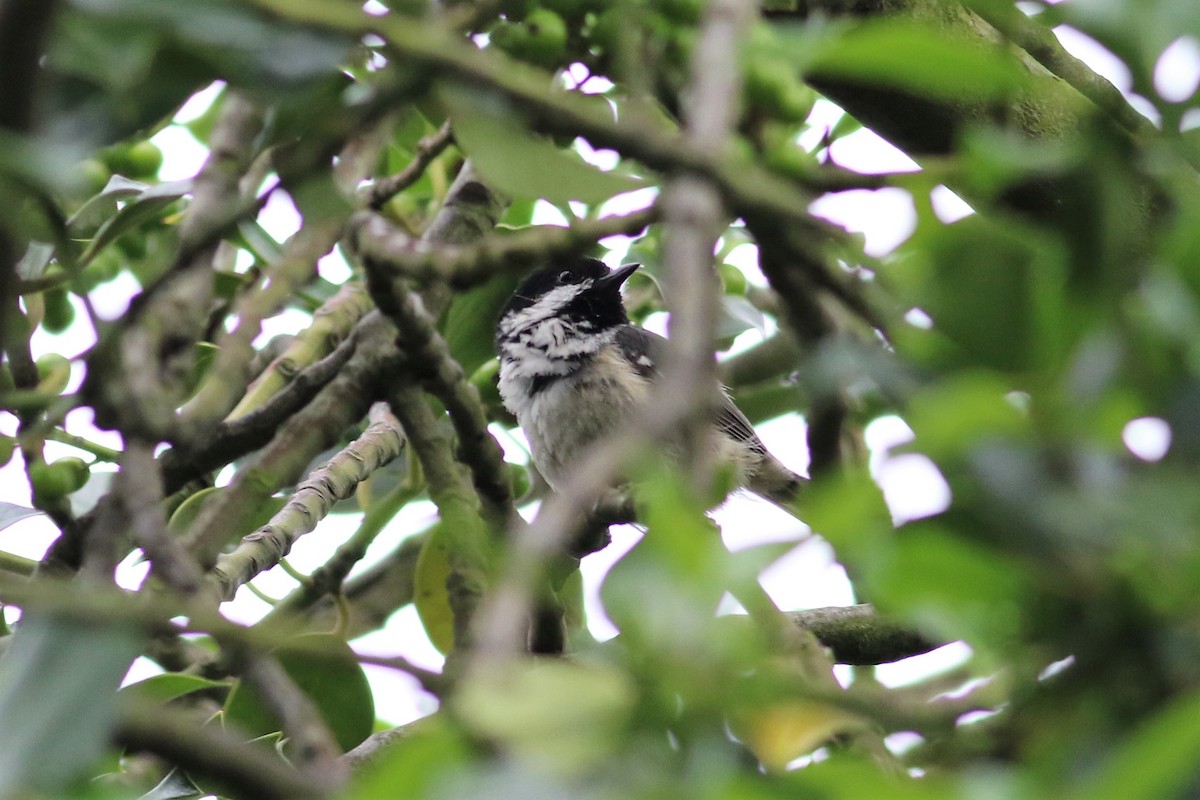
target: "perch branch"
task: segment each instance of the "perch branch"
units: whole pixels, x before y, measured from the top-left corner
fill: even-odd
[[[468,245],[431,244],[408,236],[379,215],[361,212],[351,219],[348,235],[353,248],[367,259],[421,283],[440,281],[457,290],[467,289],[480,284],[499,272],[521,273],[528,270],[530,265],[577,252],[605,237],[616,235],[635,235],[657,219],[657,209],[651,208],[627,215],[606,217],[596,220],[576,220],[570,227],[540,226],[510,234],[489,236],[477,243]]]
[[[392,319],[398,328],[397,344],[408,359],[408,369],[419,378],[426,389],[444,404],[457,434],[460,460],[470,468],[475,486],[494,522],[502,526],[514,513],[509,478],[501,449],[487,428],[488,423],[477,389],[468,382],[461,367],[451,354],[445,339],[437,332],[435,323],[425,311],[417,295],[409,291],[404,280],[392,280],[370,259],[364,261],[368,271],[368,286],[381,311]]]
[[[269,749],[248,746],[242,739],[216,726],[201,726],[191,717],[176,711],[155,706],[125,711],[113,731],[114,743],[131,750],[150,752],[199,775],[212,776],[233,797],[248,800],[321,800],[329,796],[336,787],[329,777],[293,769]]]
[[[266,444],[278,429],[281,423],[302,408],[337,375],[354,353],[357,344],[352,334],[330,354],[301,372],[282,390],[273,396],[262,406],[244,416],[231,418],[219,424],[197,451],[182,445],[165,452],[160,460],[166,492],[174,492],[192,480]]]
[[[398,424],[385,410],[372,413],[375,420],[362,435],[299,485],[283,508],[263,527],[247,535],[233,552],[219,557],[210,574],[222,600],[231,600],[238,588],[260,573],[279,563],[301,536],[312,531],[338,501],[348,498],[363,479],[401,454],[404,440]]]

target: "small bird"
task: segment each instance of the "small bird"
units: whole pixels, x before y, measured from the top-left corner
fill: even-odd
[[[535,465],[553,489],[560,489],[571,469],[594,444],[611,436],[647,397],[664,355],[668,340],[631,323],[622,302],[621,287],[640,265],[626,265],[611,271],[597,259],[584,258],[536,271],[523,281],[505,307],[497,324],[495,342],[500,357],[499,392],[507,409],[513,413],[527,436]],[[748,420],[723,390],[723,400],[715,416],[716,463],[732,465],[739,485],[786,506],[805,482],[769,453]]]

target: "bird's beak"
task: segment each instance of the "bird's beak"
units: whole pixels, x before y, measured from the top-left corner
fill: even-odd
[[[596,286],[603,289],[619,290],[619,288],[641,265],[637,263],[618,267],[596,281]]]

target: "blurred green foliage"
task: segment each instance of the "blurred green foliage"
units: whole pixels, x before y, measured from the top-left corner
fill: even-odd
[[[746,37],[739,121],[722,169],[762,168],[811,202],[827,178],[905,189],[916,207],[916,230],[895,252],[874,259],[849,235],[789,256],[798,275],[818,252],[836,281],[769,288],[738,246],[753,242],[735,207],[716,254],[723,285],[720,350],[749,330],[782,330],[794,346],[733,388],[754,423],[837,399],[845,407],[840,437],[853,444],[878,417],[901,417],[914,434],[893,453],[927,456],[949,488],[949,506],[923,519],[895,521],[862,456],[817,481],[801,504],[801,517],[834,548],[859,598],[933,639],[968,643],[966,663],[889,690],[868,669],[853,672],[846,692],[762,627],[715,615],[727,592],[751,606],[758,574],[787,548],[765,545],[731,556],[691,490],[650,451],[637,484],[646,538],[605,577],[600,595],[621,636],[599,644],[575,624],[569,658],[519,658],[490,671],[446,669],[455,682],[437,710],[355,775],[343,798],[869,798],[1169,798],[1200,792],[1200,490],[1200,143],[1196,93],[1183,100],[1160,97],[1159,57],[1172,42],[1200,40],[1200,6],[1192,0],[1077,2],[1039,5],[1029,25],[1069,24],[1117,56],[1158,130],[1131,134],[1074,93],[1059,105],[1042,81],[1073,91],[992,32],[948,30],[960,3],[910,0],[887,20],[802,14],[799,7],[839,4],[771,2]],[[676,135],[706,4],[689,0],[508,0],[492,4],[372,3],[439,37],[451,22],[474,35],[450,61],[410,57],[377,35],[367,13],[352,28],[332,22],[358,5],[190,0],[75,0],[58,4],[41,61],[11,67],[33,89],[30,126],[0,129],[0,255],[22,306],[5,308],[8,351],[0,373],[5,455],[19,444],[35,499],[45,511],[107,484],[96,467],[120,456],[63,428],[67,412],[81,402],[69,377],[90,362],[91,343],[25,365],[21,349],[64,332],[106,342],[128,318],[95,311],[117,284],[153,292],[180,256],[180,228],[196,188],[191,180],[161,182],[163,128],[185,129],[204,148],[232,91],[266,109],[249,197],[277,184],[310,227],[346,209],[332,178],[340,149],[357,133],[381,132],[373,178],[400,173],[448,117],[457,139],[381,211],[398,228],[416,235],[432,220],[465,156],[512,202],[502,223],[524,229],[540,211],[592,218],[617,194],[661,184],[664,175],[626,156],[598,168],[562,129],[505,93],[520,76],[536,75],[551,98],[579,89],[615,123]],[[219,657],[185,666],[148,647],[135,630],[30,614],[0,640],[0,721],[0,778],[0,796],[136,798],[165,772],[144,754],[116,751],[108,735],[122,698],[221,717],[257,737],[281,726],[242,685],[230,691]],[[860,176],[830,170],[860,122],[849,114],[828,125],[827,104],[804,79],[850,83],[861,122],[902,143],[920,135],[921,124],[870,110],[900,95],[916,116],[970,108],[953,126],[928,116],[951,144],[918,175]],[[366,737],[375,721],[374,698],[344,638],[355,598],[337,593],[329,659],[291,653],[283,663],[346,750]],[[205,340],[185,344],[194,355],[188,390],[202,385],[234,303],[259,291],[288,248],[249,214],[224,230]],[[497,426],[513,427],[494,390],[493,322],[518,277],[510,271],[457,295],[440,318],[441,331]],[[662,312],[663,229],[654,225],[628,243],[596,243],[593,253],[647,266],[627,287],[631,315],[641,323]],[[408,589],[434,642],[449,652],[456,638],[442,545],[455,532],[436,528],[417,587]],[[311,315],[345,276],[317,267],[286,303]],[[181,537],[216,488],[192,486],[163,512]],[[166,674],[116,692],[121,676],[139,651],[159,657]],[[930,196],[939,184],[957,192],[977,213],[945,223]],[[797,329],[793,300],[829,323],[817,335]],[[1062,122],[1053,136],[1034,136],[1021,124],[1034,113]],[[42,458],[41,445],[56,438],[88,457]],[[357,497],[368,516],[393,495],[379,486]],[[845,286],[876,313],[871,321],[827,287]],[[210,104],[173,123],[184,102],[211,86]],[[1011,0],[969,0],[964,7],[1013,12]],[[283,501],[277,495],[247,517],[264,524]],[[485,81],[456,66],[476,57],[492,71]],[[530,500],[544,489],[514,465]],[[29,565],[0,553],[5,576]],[[1137,419],[1166,440],[1138,439]],[[3,528],[27,513],[5,505]]]

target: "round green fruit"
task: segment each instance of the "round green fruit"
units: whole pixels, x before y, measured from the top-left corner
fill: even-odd
[[[718,272],[724,287],[725,294],[730,295],[745,295],[747,287],[747,280],[745,274],[738,268],[730,264],[723,263],[718,266]]]
[[[510,22],[502,22],[490,31],[490,42],[494,45],[507,53],[516,57],[523,53],[528,39],[528,32],[522,24]]]
[[[754,58],[747,65],[745,75],[745,92],[749,106],[773,118],[789,122],[800,122],[807,118],[812,106],[813,95],[801,84],[794,68],[785,61],[771,58]]]
[[[83,193],[89,196],[97,194],[105,188],[111,176],[111,171],[103,162],[95,158],[89,158],[78,163],[75,167],[77,178],[83,189]]]
[[[75,310],[64,288],[57,288],[44,291],[44,314],[42,326],[46,331],[56,334],[61,333],[70,327],[75,317]]]
[[[610,7],[598,15],[588,31],[588,37],[591,42],[606,52],[610,52],[616,47],[622,36],[626,22],[625,17],[617,7]]]
[[[16,442],[15,438],[7,436],[0,436],[0,466],[6,465],[11,460],[16,448]]]
[[[56,460],[52,466],[63,471],[71,477],[72,492],[84,487],[90,477],[90,470],[88,464],[82,459],[78,457],[68,457]]]
[[[162,151],[150,141],[140,141],[129,144],[118,144],[108,148],[101,154],[104,164],[114,173],[131,178],[143,178],[154,177],[161,167],[163,159]]]
[[[70,360],[58,353],[46,353],[35,361],[39,379],[37,391],[44,395],[58,395],[65,389],[70,379],[71,365]]]
[[[141,141],[132,145],[127,152],[127,157],[130,167],[130,175],[137,177],[152,177],[156,176],[163,164],[163,154],[160,148],[150,141]]]
[[[565,55],[568,36],[567,26],[562,16],[546,8],[539,8],[528,15],[524,23],[528,36],[522,55],[523,58],[540,65],[550,67],[557,65]]]
[[[81,488],[86,482],[88,475],[87,465],[79,458],[66,458],[50,464],[41,462],[31,465],[28,472],[31,485],[36,496],[41,499],[52,500],[63,497]]]
[[[529,493],[532,486],[532,482],[530,477],[528,468],[521,465],[508,463],[510,484],[512,496],[514,500],[519,500]]]

